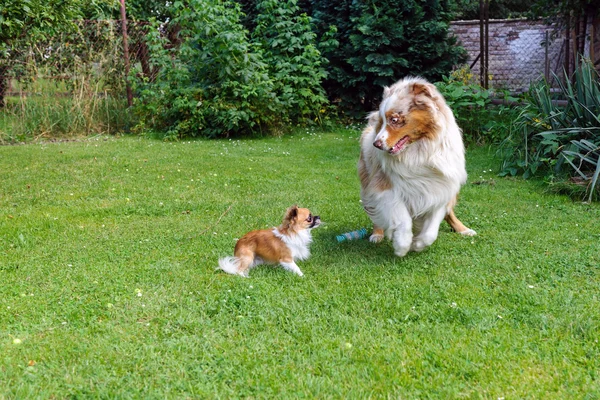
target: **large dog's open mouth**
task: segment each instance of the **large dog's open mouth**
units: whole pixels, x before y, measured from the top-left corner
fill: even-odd
[[[405,136],[399,140],[389,151],[389,154],[394,155],[398,154],[406,145],[409,141],[409,136]]]

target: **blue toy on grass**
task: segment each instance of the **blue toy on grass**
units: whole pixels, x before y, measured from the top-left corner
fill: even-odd
[[[341,242],[346,241],[362,239],[366,237],[367,236],[367,232],[366,228],[361,228],[361,229],[354,231],[344,233],[336,236],[337,241],[341,243]]]

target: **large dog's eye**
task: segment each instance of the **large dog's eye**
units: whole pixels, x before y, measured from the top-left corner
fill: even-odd
[[[388,117],[388,124],[389,124],[394,127],[399,127],[403,125],[404,123],[404,119],[400,114],[394,113]]]

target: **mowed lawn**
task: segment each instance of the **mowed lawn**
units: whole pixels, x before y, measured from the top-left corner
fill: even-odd
[[[600,398],[600,204],[585,204],[546,192],[539,182],[499,178],[493,148],[468,149],[469,180],[462,190],[456,214],[479,235],[462,238],[443,223],[438,240],[425,252],[397,259],[389,242],[374,245],[365,240],[337,244],[335,235],[370,225],[359,201],[359,185],[355,167],[358,154],[358,128],[328,132],[303,131],[283,138],[166,143],[142,138],[92,138],[81,142],[0,146],[0,399],[47,398],[382,398],[588,399]],[[218,257],[232,254],[235,239],[250,230],[278,225],[286,208],[294,203],[309,208],[326,223],[315,231],[311,259],[299,263],[304,279],[275,267],[259,266],[245,279],[215,271]]]

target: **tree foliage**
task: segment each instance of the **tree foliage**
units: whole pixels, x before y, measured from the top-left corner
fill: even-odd
[[[138,91],[140,95],[137,110],[142,119],[141,127],[166,132],[171,137],[194,136],[217,137],[271,131],[281,128],[283,124],[293,123],[316,116],[327,101],[320,86],[324,73],[321,66],[323,60],[314,43],[315,35],[310,31],[308,17],[298,15],[295,0],[279,3],[267,0],[260,3],[260,12],[256,22],[257,29],[252,36],[241,24],[242,14],[238,3],[213,0],[174,1],[171,10],[175,17],[170,24],[178,28],[178,45],[174,46],[163,33],[162,25],[156,25],[151,46],[152,62],[159,72],[154,80],[145,79],[139,84]]]
[[[137,111],[145,128],[161,131],[172,137],[193,136],[216,136],[247,129],[251,130],[270,123],[274,112],[272,83],[268,76],[260,51],[250,43],[248,33],[239,22],[241,14],[239,8],[232,3],[225,5],[217,0],[191,0],[186,2],[178,1],[172,3],[175,17],[172,23],[179,27],[180,46],[172,47],[166,37],[160,35],[160,26],[156,23],[151,44],[151,62],[159,71],[154,81],[144,81],[140,83]]]
[[[309,17],[305,14],[299,14],[299,9],[295,0],[289,0],[282,2],[278,0],[262,0],[257,6],[258,13],[254,22],[255,26],[252,35],[253,40],[263,48],[263,57],[274,83],[274,89],[282,107],[288,111],[289,118],[294,121],[316,118],[321,114],[322,108],[327,102],[327,97],[320,83],[326,76],[324,65],[326,61],[321,55],[316,45],[316,34],[312,31]]]
[[[324,85],[331,100],[340,100],[343,106],[355,111],[359,115],[373,108],[381,96],[381,88],[407,75],[419,75],[431,80],[438,80],[464,59],[464,51],[456,44],[456,40],[448,35],[448,24],[451,16],[449,2],[432,0],[427,2],[417,1],[380,0],[371,2],[357,2],[350,0],[316,1],[312,1],[312,12],[321,41],[321,48],[325,57],[331,62],[328,70],[329,75]],[[331,26],[335,27],[335,33],[331,34]]]
[[[81,17],[83,8],[82,3],[77,0],[71,1],[49,0],[3,0],[0,9],[0,108],[4,105],[5,92],[7,87],[6,83],[10,69],[11,61],[20,56],[19,49],[44,40],[60,31],[67,31],[75,27],[74,20]]]
[[[523,18],[529,16],[532,8],[536,0],[488,0],[489,4],[489,19],[500,19]],[[480,0],[454,0],[452,6],[453,19],[460,20],[472,20],[480,18]]]

